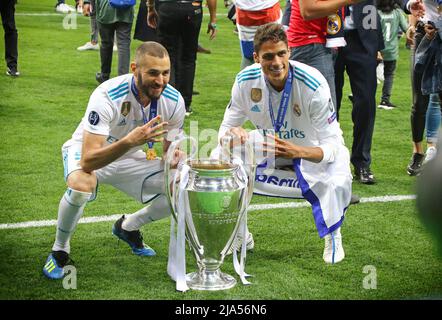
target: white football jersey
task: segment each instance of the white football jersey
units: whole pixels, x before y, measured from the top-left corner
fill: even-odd
[[[336,118],[336,114],[331,97],[330,90],[326,80],[319,71],[300,62],[290,61],[293,72],[292,90],[284,122],[279,132],[279,137],[300,146],[319,147],[323,149],[324,156],[322,162],[333,162],[339,146],[344,146],[342,131]],[[251,121],[264,137],[267,133],[274,134],[274,129],[269,109],[271,103],[275,120],[278,115],[278,111],[283,92],[277,92],[266,80],[260,64],[254,64],[241,71],[237,76],[232,89],[231,101],[227,107],[219,133],[219,137],[223,136],[228,128],[240,126],[247,120]]]
[[[136,127],[144,125],[143,114],[148,120],[151,104],[144,108],[138,102],[133,91],[133,87],[134,78],[133,74],[127,74],[110,79],[103,83],[95,89],[90,98],[86,112],[79,125],[73,134],[71,140],[66,143],[83,141],[83,129],[91,133],[106,136],[106,143],[110,144],[119,140],[124,137]],[[167,86],[157,101],[157,115],[161,115],[163,121],[167,121],[168,125],[165,129],[170,130],[165,138],[169,141],[173,141],[176,135],[180,134],[184,125],[185,109],[184,100],[179,92],[168,84]],[[131,149],[128,153],[143,149],[142,145]]]
[[[240,8],[242,10],[253,11],[257,11],[269,8],[275,5],[279,0],[236,0],[235,3],[236,7]]]
[[[284,122],[279,132],[279,137],[297,145],[322,148],[324,155],[320,164],[301,159],[294,159],[288,162],[293,168],[294,172],[274,169],[268,165],[256,171],[254,193],[264,195],[293,198],[304,197],[312,206],[312,212],[319,236],[323,237],[340,227],[344,218],[344,213],[347,209],[350,201],[352,180],[349,163],[350,159],[336,115],[332,101],[329,87],[326,80],[318,70],[298,62],[290,61],[293,72],[292,89]],[[251,121],[257,128],[261,137],[269,133],[274,134],[274,128],[270,114],[270,104],[276,120],[283,92],[276,92],[266,80],[259,63],[242,70],[237,76],[232,91],[232,98],[225,112],[224,118],[219,133],[220,139],[229,128],[240,126],[247,120]],[[259,144],[254,146],[255,154],[259,148]],[[250,133],[251,140],[258,135]],[[257,163],[264,164],[259,159]]]

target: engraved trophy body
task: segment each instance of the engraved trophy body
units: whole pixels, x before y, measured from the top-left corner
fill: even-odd
[[[254,170],[253,153],[250,148],[252,161],[246,164],[242,161],[231,156],[227,149],[223,150],[223,156],[216,159],[195,159],[195,150],[188,155],[182,156],[174,173],[171,169],[171,164],[174,156],[178,150],[182,150],[182,143],[193,142],[191,138],[183,138],[170,146],[166,160],[165,173],[168,197],[170,201],[174,218],[180,229],[180,224],[186,239],[196,258],[198,271],[185,275],[185,283],[193,290],[222,290],[232,288],[236,283],[236,278],[221,272],[220,268],[241,226],[246,222],[247,208],[253,192]],[[185,261],[181,261],[180,265],[185,265]],[[184,251],[184,244],[180,250]]]

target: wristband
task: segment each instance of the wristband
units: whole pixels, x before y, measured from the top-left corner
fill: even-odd
[[[217,29],[217,24],[215,23],[210,22],[209,24],[213,29]]]

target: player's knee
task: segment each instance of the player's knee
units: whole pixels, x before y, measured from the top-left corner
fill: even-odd
[[[329,188],[331,188],[331,192],[340,195],[347,195],[351,194],[352,184],[352,180],[347,177],[336,177],[334,180],[332,185],[329,185]]]
[[[95,189],[97,184],[97,180],[95,174],[93,173],[87,173],[80,170],[78,170],[73,172],[68,176],[67,183],[68,187],[75,190],[83,192],[87,192],[92,193]]]

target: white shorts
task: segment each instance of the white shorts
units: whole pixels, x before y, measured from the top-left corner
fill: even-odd
[[[352,181],[349,151],[344,145],[340,145],[335,161],[331,163],[314,163],[306,160],[296,159],[278,159],[264,158],[262,150],[262,137],[257,130],[249,131],[249,139],[252,144],[257,166],[253,193],[260,195],[287,198],[303,198],[311,204],[314,219],[320,238],[339,228],[344,219],[344,214],[350,202]],[[214,159],[219,157],[221,149],[219,145],[211,155]],[[240,147],[236,155],[244,159],[244,155]]]
[[[254,190],[254,194],[275,197],[298,199],[303,199],[302,191],[299,185],[299,181],[293,169],[292,161],[281,159],[276,160],[276,168],[267,168],[262,170],[257,168],[255,177]]]
[[[163,169],[163,164],[161,160],[147,160],[145,153],[141,150],[139,150],[123,156],[106,166],[95,171],[98,181],[97,188],[98,190],[98,184],[109,184],[133,198],[142,203],[146,203],[151,201],[160,195],[165,193]],[[66,181],[71,172],[81,169],[80,163],[82,148],[82,143],[69,141],[62,146],[62,152],[64,171],[64,177]],[[97,190],[96,190],[91,198],[92,201],[96,198]]]

